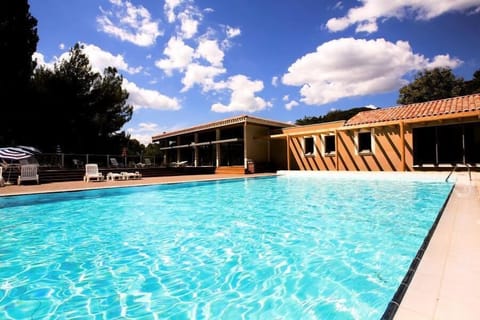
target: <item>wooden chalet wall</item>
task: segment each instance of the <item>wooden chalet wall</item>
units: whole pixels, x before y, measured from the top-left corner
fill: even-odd
[[[341,129],[335,131],[336,138],[335,140],[336,150],[335,154],[323,154],[324,147],[322,137],[322,133],[314,133],[307,135],[314,138],[315,146],[315,151],[313,155],[305,155],[303,147],[305,135],[299,136],[290,136],[287,138],[289,151],[294,162],[291,167],[297,166],[301,170],[313,170],[332,171],[336,170],[345,171],[409,171],[413,170],[413,158],[412,131],[411,127],[405,126],[403,130],[404,141],[402,143],[401,134],[401,125],[392,125],[373,128],[372,133],[373,141],[372,146],[373,152],[366,154],[359,154],[356,142],[356,135],[359,129]]]

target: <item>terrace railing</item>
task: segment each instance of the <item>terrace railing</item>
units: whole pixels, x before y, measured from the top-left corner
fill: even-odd
[[[120,154],[88,154],[66,153],[42,153],[34,155],[36,156],[31,161],[38,162],[38,165],[43,168],[62,169],[74,168],[83,168],[85,163],[97,163],[100,168],[113,168],[117,167],[113,165],[114,161],[110,161],[113,157],[118,164],[118,167],[127,168],[144,167],[150,166],[155,167],[160,167],[164,165],[160,156],[152,156],[130,155],[124,156]],[[145,159],[149,159],[149,161],[145,161]]]

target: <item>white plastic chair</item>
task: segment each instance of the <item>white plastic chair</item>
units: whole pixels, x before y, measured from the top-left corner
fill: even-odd
[[[85,170],[84,181],[87,182],[88,182],[93,179],[93,180],[100,181],[104,181],[104,177],[102,173],[100,171],[99,173],[98,164],[86,164],[85,166]]]
[[[39,176],[37,172],[38,168],[38,166],[34,164],[30,164],[26,165],[22,165],[20,170],[22,171],[18,177],[17,182],[18,185],[25,181],[36,181],[37,184],[39,184]]]

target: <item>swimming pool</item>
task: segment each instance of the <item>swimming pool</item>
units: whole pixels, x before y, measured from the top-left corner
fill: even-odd
[[[0,198],[0,318],[10,319],[78,318],[105,319],[127,318],[144,319],[376,319],[381,317],[400,284],[450,192],[453,184],[435,181],[365,179],[360,177],[308,176],[303,175],[174,184]]]

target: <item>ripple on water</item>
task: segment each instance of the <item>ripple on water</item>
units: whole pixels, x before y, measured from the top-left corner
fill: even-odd
[[[128,188],[120,190],[103,190],[30,197],[0,199],[0,229],[2,233],[0,240],[0,318],[54,318],[209,319],[316,319],[320,318],[375,319],[380,317],[398,286],[451,189],[450,184],[387,181],[327,180],[278,177],[175,185]]]

